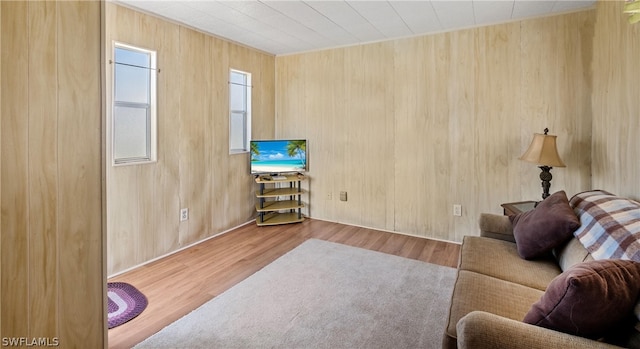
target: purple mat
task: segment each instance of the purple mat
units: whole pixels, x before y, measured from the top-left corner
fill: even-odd
[[[120,325],[138,316],[146,307],[148,303],[147,298],[138,290],[133,286],[127,283],[121,282],[110,282],[108,285],[107,296],[108,294],[108,328],[112,328]]]

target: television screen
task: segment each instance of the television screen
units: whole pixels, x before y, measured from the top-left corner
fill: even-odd
[[[251,162],[250,164],[251,174],[260,174],[267,173],[271,174],[293,172],[304,172],[307,168],[306,140],[255,140],[250,143]]]

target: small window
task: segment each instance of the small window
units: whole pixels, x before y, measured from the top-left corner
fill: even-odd
[[[230,70],[229,94],[230,96],[229,104],[230,108],[229,119],[229,145],[230,153],[243,153],[249,151],[249,144],[251,137],[251,74],[236,70]]]
[[[114,44],[114,54],[113,103],[112,124],[112,156],[114,165],[146,163],[156,161],[156,52],[118,43]]]

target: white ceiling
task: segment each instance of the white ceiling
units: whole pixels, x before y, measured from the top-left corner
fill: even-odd
[[[110,0],[145,12],[157,15],[202,31],[276,55],[280,55],[331,48],[474,27],[591,8],[595,5],[596,0],[483,0],[359,1],[292,1],[252,0],[248,1],[186,0]]]

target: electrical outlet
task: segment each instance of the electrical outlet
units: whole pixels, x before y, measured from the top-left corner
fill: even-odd
[[[462,216],[462,208],[460,204],[454,204],[453,207],[453,216]]]
[[[188,220],[189,213],[188,212],[188,208],[184,208],[180,210],[180,222]]]
[[[332,200],[332,194],[331,192],[327,192],[325,197],[327,201],[328,200]]]
[[[347,192],[345,191],[341,191],[340,194],[340,201],[347,201]]]

